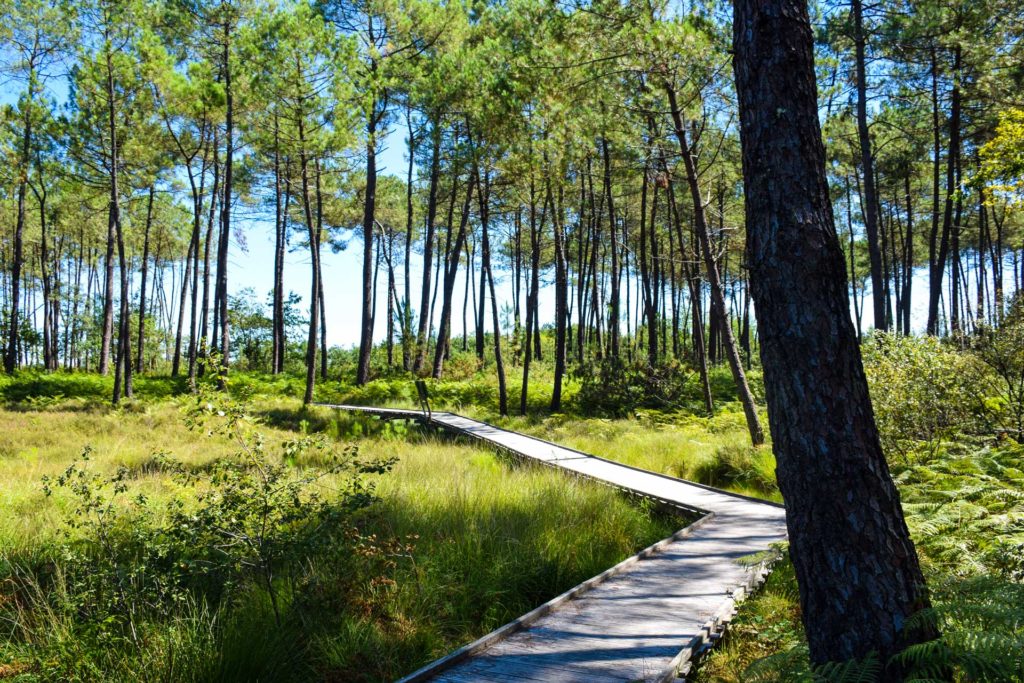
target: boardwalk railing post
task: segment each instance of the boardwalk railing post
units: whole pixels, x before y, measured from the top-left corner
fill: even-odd
[[[419,379],[415,381],[421,412],[423,412],[428,422],[432,419],[432,416],[429,399],[429,394],[425,380]]]

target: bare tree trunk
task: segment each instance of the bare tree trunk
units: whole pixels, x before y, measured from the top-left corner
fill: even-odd
[[[5,372],[12,374],[19,364],[18,348],[20,337],[20,288],[24,258],[23,251],[23,235],[26,216],[25,206],[31,157],[32,123],[29,111],[26,108],[23,130],[17,194],[17,213],[13,241],[11,277],[10,313],[8,319],[8,335],[7,346],[4,362]],[[30,71],[30,84],[35,80],[34,73]],[[105,367],[100,370],[105,374]]]
[[[320,260],[319,235],[314,222],[309,193],[308,168],[308,159],[306,155],[303,118],[301,111],[297,117],[297,127],[299,144],[302,203],[309,243],[311,262],[310,308],[309,327],[306,354],[306,378],[303,404],[308,405],[312,402],[315,386],[317,367],[317,351],[320,298]]]
[[[228,21],[224,26],[225,35],[223,47],[223,61],[226,107],[224,181],[221,205],[221,229],[219,242],[217,266],[218,312],[220,335],[220,363],[222,367],[222,373],[226,373],[230,359],[230,332],[228,302],[228,256],[230,243],[231,211],[233,199],[234,115],[232,79],[230,64],[230,54],[231,26]]]
[[[608,206],[609,232],[610,237],[609,246],[611,254],[609,325],[608,331],[609,341],[609,353],[612,358],[619,358],[619,338],[620,312],[619,308],[620,292],[618,245],[616,230],[616,217],[613,198],[609,146],[606,138],[602,136],[602,155],[604,166],[604,187]]]
[[[413,178],[416,141],[412,121],[412,106],[407,102],[406,111],[406,123],[409,133],[408,144],[409,156],[407,172],[406,203],[406,229],[404,249],[404,301],[402,307],[402,341],[403,369],[408,372],[412,369],[412,328],[411,305],[411,263],[413,231]]]
[[[683,125],[674,88],[666,82],[666,87],[677,139],[679,144],[693,205],[694,225],[706,267],[711,292],[712,314],[717,314],[728,361],[744,411],[751,440],[754,445],[763,444],[765,439],[752,393],[747,382],[731,326],[726,316],[726,304],[716,262],[711,246],[704,208],[704,203],[699,186],[699,179]]]
[[[369,382],[371,356],[373,344],[374,312],[372,303],[373,299],[374,227],[376,182],[377,178],[376,167],[376,143],[374,126],[371,124],[368,132],[366,172],[366,188],[364,198],[363,229],[364,246],[363,265],[361,328],[359,358],[356,382],[359,386]]]
[[[568,281],[562,189],[559,185],[557,207],[552,207],[552,223],[554,236],[555,284],[555,363],[552,395],[550,407],[552,412],[560,412],[561,404],[562,382],[565,373],[567,352],[566,343],[568,316],[566,310],[568,303]],[[548,185],[548,195],[551,196],[550,179]]]
[[[474,166],[467,183],[466,194],[460,218],[460,223],[454,244],[450,249],[446,249],[443,278],[442,307],[435,350],[432,376],[436,379],[440,379],[443,372],[443,364],[450,337],[454,287],[459,265],[460,256],[464,248],[465,239],[471,206],[473,192],[477,181],[475,177],[477,171]],[[451,226],[449,226],[449,237],[450,239]]]
[[[436,118],[433,122],[431,161],[427,209],[426,232],[424,240],[424,257],[423,276],[415,358],[413,365],[413,372],[420,372],[426,360],[431,318],[431,276],[440,171],[440,156],[441,134],[440,123]]]
[[[951,99],[950,128],[950,144],[947,156],[947,179],[945,208],[942,221],[941,237],[937,235],[938,229],[939,157],[939,137],[937,82],[937,58],[933,48],[932,57],[932,69],[933,127],[935,154],[933,173],[933,221],[930,242],[930,259],[929,304],[927,330],[928,334],[935,335],[939,333],[939,311],[943,277],[947,258],[952,227],[952,217],[955,189],[955,168],[959,157],[960,137],[960,92],[958,83],[960,66],[960,50],[958,46],[955,51],[954,72],[954,82]]]
[[[272,354],[271,373],[277,374],[283,371],[284,348],[284,310],[283,269],[287,235],[287,218],[282,200],[279,125],[278,116],[276,110],[273,116],[274,134],[273,168],[274,176],[275,226],[275,238],[272,307]]]
[[[150,232],[152,222],[155,187],[151,184],[149,188],[146,219],[144,231],[144,242],[141,267],[141,280],[139,296],[139,319],[137,339],[137,349],[136,372],[143,373],[144,367],[145,327],[146,305],[146,291],[148,271]]]
[[[483,175],[483,183],[480,191],[482,199],[481,225],[482,231],[482,269],[486,276],[491,302],[495,359],[499,388],[499,413],[503,416],[508,415],[508,405],[506,379],[501,347],[501,331],[499,317],[499,310],[492,271],[488,221],[489,217],[489,180],[487,170]]]
[[[874,172],[874,163],[867,119],[865,48],[866,40],[863,27],[862,4],[861,0],[852,0],[852,8],[854,20],[854,38],[856,59],[857,121],[864,189],[864,201],[862,205],[867,236],[871,272],[874,327],[885,332],[889,329],[887,310],[884,292],[886,280],[883,276],[882,255],[879,233],[879,219]]]

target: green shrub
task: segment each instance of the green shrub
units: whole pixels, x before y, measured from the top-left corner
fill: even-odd
[[[697,375],[674,360],[652,367],[641,362],[631,363],[621,358],[606,358],[577,367],[573,374],[580,382],[580,388],[574,402],[582,414],[620,417],[630,415],[638,409],[675,410],[692,401],[700,393]]]
[[[1011,304],[1009,311],[1000,325],[996,328],[981,326],[972,340],[971,347],[975,355],[991,372],[995,378],[993,395],[985,404],[997,426],[1019,443],[1024,443],[1024,296],[1018,295]]]
[[[876,333],[865,342],[862,349],[877,424],[884,448],[888,453],[906,458],[920,449],[932,454],[944,443],[966,434],[984,434],[986,430],[983,370],[972,357],[933,337],[904,337]]]
[[[724,446],[718,449],[710,459],[703,461],[695,468],[693,477],[700,483],[721,488],[738,487],[755,490],[762,493],[771,494],[777,491],[775,472],[775,459],[769,447],[755,447],[743,444]]]
[[[214,668],[196,677],[206,680],[224,675],[231,679],[267,678],[289,658],[234,657],[231,644],[241,627],[245,631],[235,651],[252,645],[254,634],[268,634],[263,652],[279,650],[289,639],[272,636],[294,630],[290,610],[306,571],[305,560],[327,546],[352,548],[360,538],[343,534],[354,514],[375,500],[373,485],[364,476],[386,472],[394,461],[364,461],[353,448],[337,453],[322,435],[304,436],[283,444],[281,457],[271,460],[244,406],[225,396],[200,395],[187,415],[188,427],[230,439],[238,446],[235,455],[195,468],[157,453],[147,468],[170,476],[184,494],[159,503],[140,493],[131,495],[129,485],[137,473],[122,464],[110,476],[91,469],[89,448],[56,478],[44,478],[44,492],[67,489],[72,503],[61,540],[36,567],[14,562],[6,563],[0,596],[0,611],[15,628],[0,651],[26,646],[35,667],[53,679],[103,679],[123,666],[142,667],[170,639],[176,647],[199,649]],[[181,679],[168,673],[163,679]]]

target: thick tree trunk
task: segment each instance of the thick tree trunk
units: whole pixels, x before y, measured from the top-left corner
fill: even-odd
[[[796,570],[805,629],[813,662],[842,661],[877,653],[884,661],[910,644],[934,637],[934,629],[908,630],[907,619],[929,604],[922,575],[878,437],[855,332],[849,316],[849,302],[842,253],[835,230],[818,119],[812,35],[806,4],[801,0],[735,0],[734,65],[739,99],[746,203],[747,255],[761,342],[761,352],[779,485],[786,503],[791,555]],[[880,680],[902,680],[900,672],[887,668]]]

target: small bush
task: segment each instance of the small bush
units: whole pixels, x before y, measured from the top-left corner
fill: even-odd
[[[696,374],[677,362],[668,362],[652,367],[642,363],[630,363],[622,359],[608,358],[580,366],[575,370],[574,375],[582,383],[574,401],[582,414],[621,417],[629,415],[638,409],[675,410],[690,402],[700,392]]]
[[[744,445],[720,447],[710,459],[700,463],[694,470],[694,476],[698,482],[721,488],[737,487],[753,489],[761,493],[770,494],[776,492],[775,460],[769,447],[755,447]]]
[[[983,384],[978,377],[984,374],[974,359],[937,339],[930,337],[902,337],[877,333],[865,342],[862,348],[876,420],[884,448],[889,453],[906,458],[920,449],[933,454],[944,442],[953,440],[964,434],[981,434],[986,432],[983,402]]]
[[[1019,443],[1024,443],[1024,296],[1018,295],[1011,304],[1009,312],[998,327],[980,327],[971,344],[975,356],[991,371],[995,378],[993,395],[984,404],[991,413],[994,421],[999,428]]]

